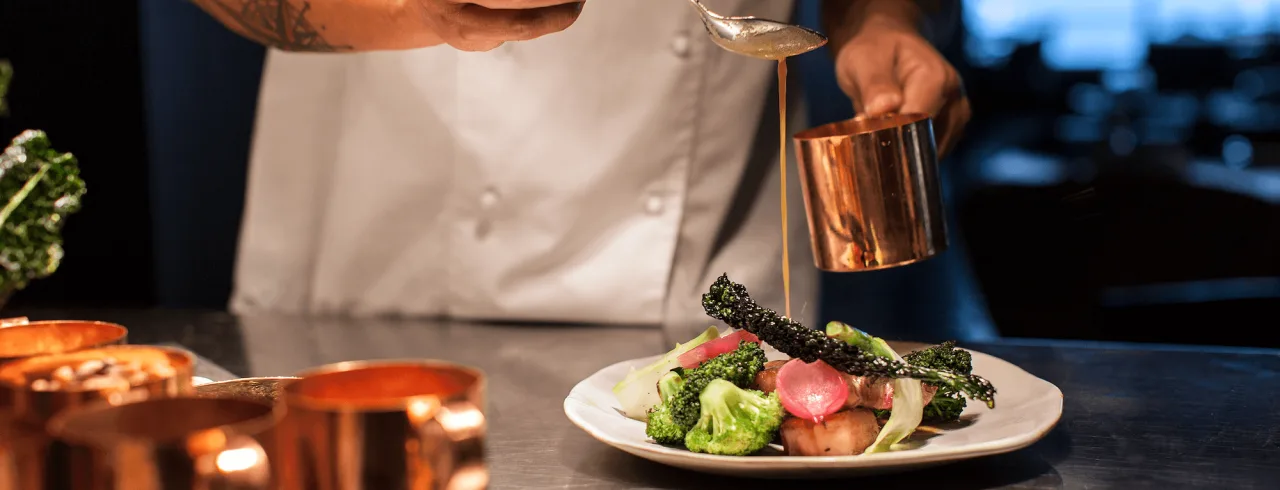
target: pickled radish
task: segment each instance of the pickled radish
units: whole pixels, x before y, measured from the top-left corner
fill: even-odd
[[[683,368],[688,369],[696,368],[706,361],[726,353],[732,352],[737,349],[741,341],[756,343],[760,342],[756,336],[744,330],[736,330],[731,333],[704,343],[680,355],[677,360]]]
[[[840,410],[847,400],[849,393],[848,385],[838,371],[820,360],[808,364],[799,359],[793,359],[778,370],[776,381],[776,391],[784,408],[794,416],[819,423],[827,416]]]

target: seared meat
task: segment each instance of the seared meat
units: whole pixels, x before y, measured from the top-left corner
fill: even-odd
[[[853,376],[842,374],[849,388],[849,394],[844,407],[849,409],[861,407],[876,409],[891,409],[893,389],[890,378]],[[765,368],[758,373],[755,380],[756,388],[766,393],[773,392],[776,388],[777,371],[788,361],[771,361],[765,364]],[[934,386],[923,384],[924,404],[930,403],[937,390]]]
[[[755,382],[756,388],[765,393],[770,393],[776,390],[776,379],[778,371],[787,361],[770,361],[765,363],[764,368],[757,374]]]
[[[782,423],[780,437],[786,453],[791,456],[843,456],[860,454],[875,441],[880,429],[880,425],[871,410],[859,408],[838,411],[825,418],[822,423],[795,417],[790,417]]]

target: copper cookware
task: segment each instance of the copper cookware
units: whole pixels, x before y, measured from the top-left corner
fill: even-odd
[[[195,387],[196,395],[203,398],[223,398],[246,399],[273,405],[277,400],[285,383],[299,378],[293,377],[255,377],[253,378],[242,378],[203,384]]]
[[[0,414],[0,489],[13,490],[44,489],[45,463],[49,455],[50,440],[41,426],[18,422],[6,414]]]
[[[925,114],[895,114],[876,118],[861,117],[808,129],[794,136],[805,203],[816,267],[826,271],[841,272],[867,271],[910,264],[936,256],[949,246],[937,168],[937,155],[931,121]]]
[[[66,464],[55,478],[55,488],[82,490],[267,490],[273,489],[269,445],[280,414],[270,405],[247,400],[179,397],[147,400],[118,406],[103,403],[63,413],[51,420],[48,426],[49,433],[67,449]]]
[[[279,455],[276,459],[282,490],[324,489],[343,490],[459,490],[487,488],[488,474],[484,461],[484,444],[487,424],[484,411],[485,376],[477,369],[442,362],[426,361],[362,361],[334,364],[299,374],[300,379],[286,383],[280,405],[286,413],[279,429]]]
[[[0,321],[6,323],[0,326],[0,363],[40,355],[60,353],[111,345],[124,344],[127,339],[127,329],[119,325],[105,322],[66,320],[28,322],[23,318],[9,318]]]
[[[100,400],[113,404],[119,404],[156,397],[168,397],[191,393],[194,360],[190,354],[180,350],[161,347],[121,345],[27,358],[0,366],[0,409],[8,409],[16,420],[40,425],[59,412]],[[152,378],[143,382],[97,389],[80,387],[53,391],[43,391],[33,388],[35,379],[47,378],[58,368],[64,366],[79,366],[90,360],[102,360],[109,357],[125,363],[136,361],[143,365],[163,363],[173,371],[165,376]]]

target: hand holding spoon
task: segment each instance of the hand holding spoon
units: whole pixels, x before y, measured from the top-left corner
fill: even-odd
[[[780,60],[814,50],[826,44],[828,40],[824,35],[803,27],[749,16],[741,17],[727,17],[710,11],[698,0],[689,0],[697,8],[710,36],[715,43],[726,50],[747,56],[770,60]]]

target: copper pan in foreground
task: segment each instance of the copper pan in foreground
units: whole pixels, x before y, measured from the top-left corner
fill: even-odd
[[[280,414],[270,405],[247,400],[178,397],[147,400],[118,406],[101,403],[58,415],[48,423],[49,433],[64,450],[59,456],[60,471],[51,474],[55,488],[82,490],[273,490],[269,445]]]
[[[923,114],[896,114],[875,118],[858,118],[829,124],[802,131],[794,136],[803,193],[816,265],[819,269],[832,272],[868,271],[910,264],[936,256],[948,248],[947,230],[941,197],[936,150],[931,120]]]
[[[484,410],[485,376],[478,370],[445,362],[427,361],[363,361],[334,364],[299,374],[300,379],[285,384],[280,407],[286,412],[279,431],[277,465],[282,490],[305,490],[328,488],[351,490],[467,490],[488,488],[488,474],[483,455],[487,426]]]

